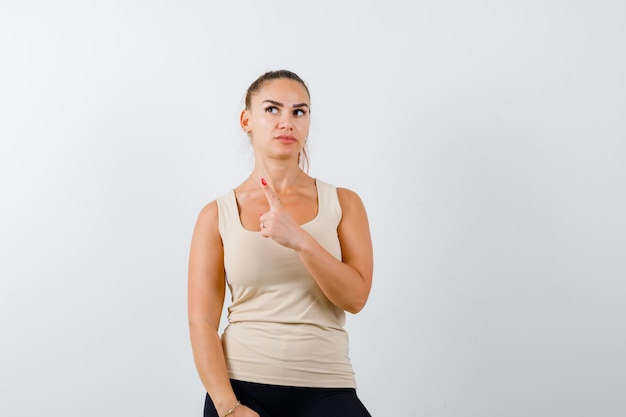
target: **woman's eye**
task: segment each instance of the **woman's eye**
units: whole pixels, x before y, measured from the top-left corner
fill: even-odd
[[[304,110],[300,109],[296,109],[295,111],[294,109],[294,115],[299,116],[303,116],[307,113]]]
[[[274,106],[270,106],[265,109],[266,112],[274,114],[278,113],[278,108]]]

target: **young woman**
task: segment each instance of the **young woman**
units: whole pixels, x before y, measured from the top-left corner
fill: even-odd
[[[306,145],[310,123],[310,96],[306,84],[293,72],[283,70],[264,73],[249,87],[240,117],[241,128],[249,135],[256,163],[248,178],[233,190],[205,206],[199,215],[192,239],[189,265],[188,300],[191,340],[197,371],[206,390],[205,417],[352,417],[371,416],[356,395],[354,375],[348,353],[348,337],[344,329],[345,311],[356,314],[365,306],[371,287],[373,263],[372,247],[366,211],[358,195],[348,189],[338,188],[310,176],[301,168],[307,160]],[[232,303],[228,311],[229,323],[220,339],[218,330],[227,284],[232,294]]]

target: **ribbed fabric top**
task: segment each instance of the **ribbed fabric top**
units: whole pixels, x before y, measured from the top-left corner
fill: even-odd
[[[343,327],[345,323],[345,312],[331,303],[321,291],[295,251],[282,246],[271,239],[263,237],[259,232],[245,229],[241,223],[235,194],[233,190],[218,199],[219,229],[223,242],[226,277],[232,296],[232,303],[228,310],[229,323],[222,336],[228,370],[231,378],[244,381],[291,386],[332,388],[355,387],[354,375],[349,356],[348,336]],[[341,259],[341,251],[337,230],[342,215],[336,188],[317,179],[318,209],[317,217],[301,226],[337,259]]]

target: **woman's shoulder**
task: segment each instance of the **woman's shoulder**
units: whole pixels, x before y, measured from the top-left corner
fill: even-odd
[[[346,209],[348,207],[362,207],[363,205],[362,201],[359,195],[354,191],[350,189],[342,187],[336,187],[337,195],[342,208]]]
[[[217,219],[218,214],[220,206],[224,206],[230,204],[233,199],[234,201],[234,191],[235,190],[231,189],[226,192],[213,200],[205,204],[200,210],[199,217],[206,218],[213,218]]]
[[[348,210],[355,207],[363,207],[362,201],[358,193],[348,188],[344,187],[337,186],[331,183],[323,181],[317,178],[315,178],[318,187],[321,191],[326,190],[329,192],[336,193],[338,200],[342,210]]]
[[[319,179],[320,178],[315,178],[318,187],[322,189],[326,189],[333,192],[336,190],[337,195],[339,199],[344,201],[348,203],[354,201],[360,201],[359,195],[354,191],[348,188],[344,187],[337,186],[333,184]]]
[[[212,223],[217,221],[218,217],[218,199],[214,199],[203,206],[200,211],[198,215],[198,223]]]

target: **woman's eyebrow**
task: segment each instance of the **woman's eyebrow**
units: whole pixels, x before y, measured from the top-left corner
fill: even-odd
[[[263,103],[269,103],[274,105],[278,107],[284,107],[284,104],[270,99],[266,99],[268,100],[264,100]],[[299,104],[294,104],[292,107],[294,108],[309,107],[307,103],[297,103]]]
[[[278,107],[283,107],[283,104],[279,102],[273,100],[267,99],[268,100],[264,100],[263,103],[269,103],[274,105]]]

